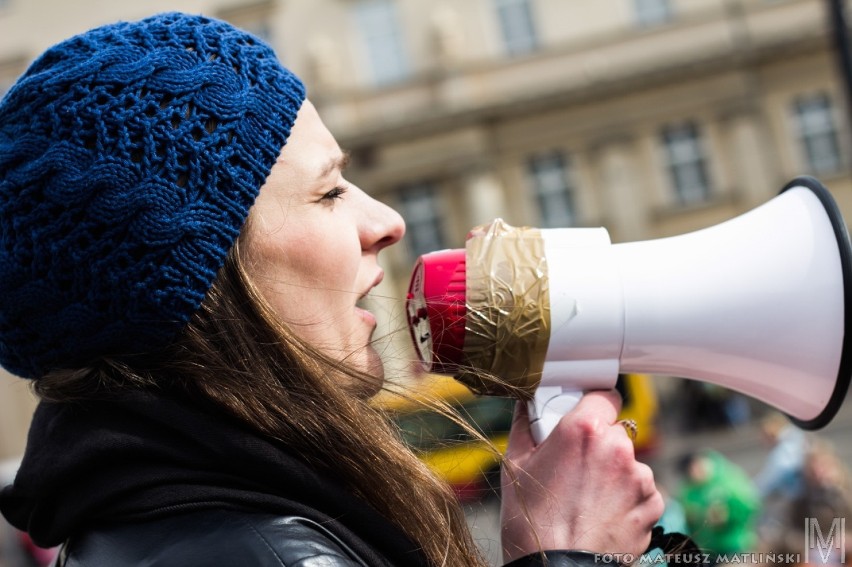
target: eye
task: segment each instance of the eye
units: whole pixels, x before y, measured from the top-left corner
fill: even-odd
[[[331,202],[341,198],[347,191],[345,187],[335,187],[324,195],[320,201]]]

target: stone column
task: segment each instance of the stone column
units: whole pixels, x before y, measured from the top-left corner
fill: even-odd
[[[778,177],[772,172],[767,155],[767,138],[761,134],[758,117],[752,113],[741,113],[730,117],[725,126],[727,145],[727,160],[730,165],[732,184],[737,193],[737,197],[742,198],[747,207],[751,208],[764,202],[776,194],[781,187],[773,187]]]
[[[599,178],[601,182],[601,197],[598,204],[602,209],[597,217],[605,220],[611,231],[613,240],[622,241],[633,241],[647,238],[648,231],[642,172],[638,166],[635,145],[626,141],[621,141],[604,145],[599,151]]]
[[[465,176],[464,181],[465,204],[467,211],[467,223],[470,227],[489,222],[498,217],[504,216],[507,210],[504,190],[499,180],[494,172],[490,170],[480,170]]]

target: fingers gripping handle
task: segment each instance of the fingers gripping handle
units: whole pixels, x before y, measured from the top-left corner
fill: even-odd
[[[531,422],[531,432],[535,443],[539,444],[547,438],[563,416],[574,408],[583,396],[582,392],[575,390],[571,390],[558,386],[541,386],[536,391],[533,399],[528,402],[528,410]]]

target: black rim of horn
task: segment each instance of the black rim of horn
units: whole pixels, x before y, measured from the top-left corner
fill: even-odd
[[[844,294],[844,334],[839,368],[834,390],[827,404],[820,414],[809,420],[802,420],[788,415],[791,421],[802,429],[813,430],[822,428],[832,420],[844,402],[852,374],[852,336],[845,331],[852,328],[852,247],[848,231],[838,206],[831,194],[817,179],[805,175],[791,180],[778,194],[796,187],[803,187],[812,191],[821,202],[830,220],[836,238],[841,264]]]

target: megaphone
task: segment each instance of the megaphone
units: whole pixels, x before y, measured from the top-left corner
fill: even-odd
[[[512,227],[498,220],[470,232],[464,249],[444,250],[420,256],[413,271],[407,299],[407,315],[413,344],[426,371],[453,375],[479,394],[507,395],[506,389],[482,376],[497,375],[529,401],[533,435],[539,443],[587,390],[613,388],[619,373],[643,373],[681,377],[713,383],[762,401],[782,411],[802,429],[818,429],[830,422],[843,402],[850,380],[852,350],[847,330],[852,312],[852,245],[837,204],[822,183],[810,177],[797,177],[765,204],[716,226],[683,235],[640,242],[612,244],[605,228],[534,229]]]

